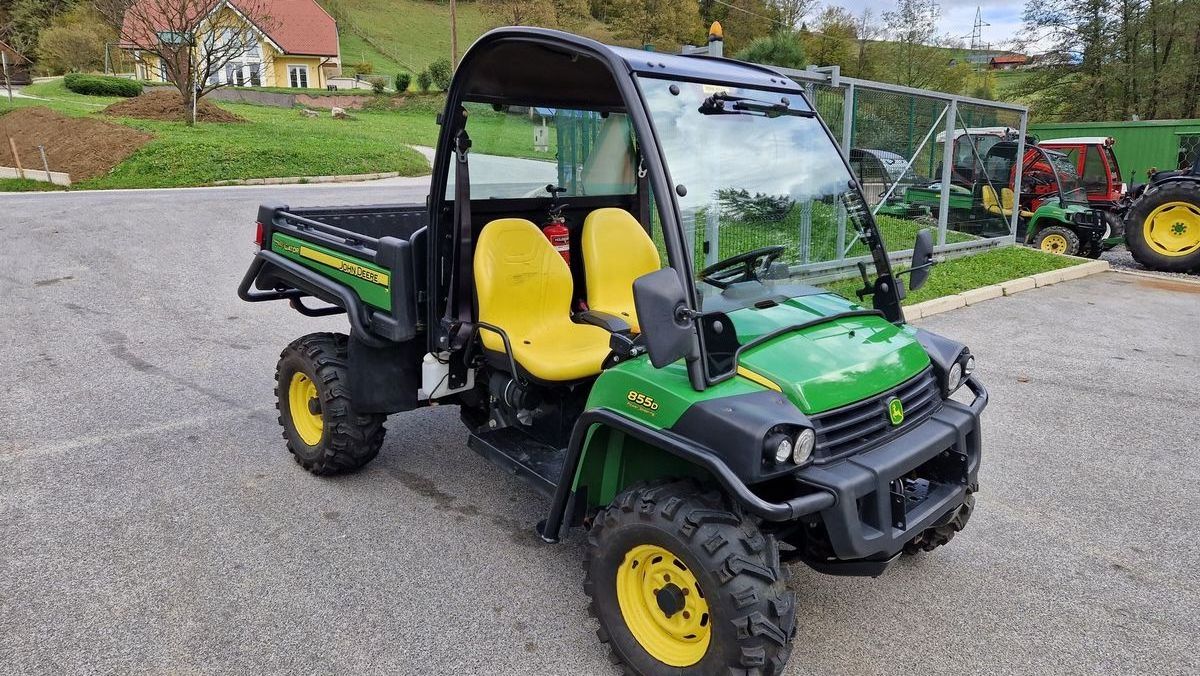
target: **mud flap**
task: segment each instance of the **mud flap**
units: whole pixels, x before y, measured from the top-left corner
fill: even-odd
[[[367,345],[351,335],[349,345],[349,365],[351,397],[356,410],[363,413],[393,413],[411,410],[418,407],[417,391],[421,385],[421,361],[425,352],[423,341],[415,339],[378,348]]]

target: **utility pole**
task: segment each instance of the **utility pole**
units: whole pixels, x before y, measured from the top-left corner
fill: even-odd
[[[451,46],[451,53],[452,72],[457,69],[458,59],[457,28],[457,5],[456,0],[449,0],[450,16]]]
[[[0,50],[0,63],[2,63],[3,75],[8,95],[8,99],[10,104],[13,102],[13,97],[8,68],[7,55],[3,50]]]

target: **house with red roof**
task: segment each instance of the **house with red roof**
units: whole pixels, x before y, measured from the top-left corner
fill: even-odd
[[[1013,53],[996,55],[991,57],[988,62],[989,68],[993,70],[1012,70],[1026,65],[1029,60],[1027,56],[1023,54]]]
[[[187,31],[195,33],[194,41],[198,55],[208,45],[226,45],[231,39],[239,43],[234,58],[222,59],[221,67],[207,75],[210,83],[235,86],[256,87],[325,88],[328,78],[340,73],[340,49],[336,21],[314,0],[213,0],[212,5],[194,0],[180,0],[179,5],[172,5],[165,0],[136,0],[126,13],[122,33],[122,48],[133,55],[138,79],[167,82],[166,70],[158,57],[146,51],[154,40],[178,39],[181,24],[188,23]],[[196,8],[194,21],[174,14],[171,18],[160,17],[163,13],[175,10],[187,12],[189,3]]]

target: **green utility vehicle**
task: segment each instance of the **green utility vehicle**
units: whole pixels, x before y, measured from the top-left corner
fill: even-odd
[[[792,647],[798,610],[782,562],[795,559],[829,574],[875,576],[901,555],[935,549],[964,527],[973,509],[981,451],[980,415],[988,400],[965,345],[906,324],[900,300],[928,276],[933,257],[928,231],[918,235],[910,272],[893,271],[878,229],[832,136],[796,82],[771,70],[722,59],[668,55],[606,46],[565,32],[505,27],[486,34],[466,53],[448,91],[427,204],[297,209],[277,204],[260,207],[257,254],[238,291],[246,301],[285,300],[304,315],[347,314],[350,334],[315,333],[295,340],[280,356],[275,387],[284,439],[300,465],[319,475],[358,469],[378,454],[387,415],[436,404],[458,405],[470,447],[528,482],[549,500],[537,534],[551,544],[573,527],[587,530],[584,588],[614,659],[639,674],[780,673]],[[857,303],[812,286],[848,253],[865,280]],[[571,166],[562,167],[550,142],[574,134]],[[529,111],[548,121],[574,119],[549,134]]]

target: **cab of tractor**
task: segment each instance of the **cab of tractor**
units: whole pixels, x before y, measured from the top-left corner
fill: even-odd
[[[1098,258],[1110,231],[1103,211],[1091,207],[1088,202],[1088,195],[1073,161],[1065,153],[1035,145],[1027,146],[1021,162],[1021,183],[1018,200],[1013,187],[1017,174],[1020,143],[1008,140],[996,143],[987,151],[982,163],[984,177],[978,186],[983,207],[990,213],[1008,218],[1016,209],[1018,218],[1017,240],[1049,253]]]

